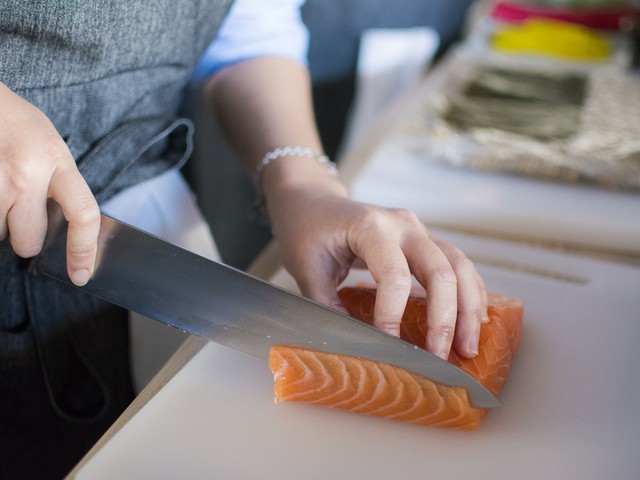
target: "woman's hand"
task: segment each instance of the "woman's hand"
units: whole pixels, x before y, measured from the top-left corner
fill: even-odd
[[[443,358],[447,356],[453,342],[460,354],[470,357],[476,354],[480,324],[486,317],[486,291],[472,263],[456,248],[431,236],[422,223],[411,212],[376,207],[355,202],[348,198],[346,188],[313,159],[293,156],[275,159],[262,172],[260,180],[274,233],[279,242],[284,265],[296,280],[303,294],[321,303],[341,309],[336,289],[357,260],[364,262],[378,284],[378,296],[374,313],[376,326],[398,336],[400,323],[414,275],[427,290],[429,331],[426,348]],[[236,63],[221,70],[207,81],[205,93],[237,155],[252,176],[265,153],[287,145],[298,145],[320,152],[321,144],[314,121],[309,73],[304,67],[284,58],[264,57]]]
[[[453,343],[458,353],[466,357],[474,357],[478,351],[478,339],[481,323],[488,321],[486,313],[487,299],[483,283],[471,261],[457,248],[432,236],[427,229],[411,211],[385,208],[355,202],[347,197],[345,189],[325,173],[318,171],[312,185],[293,182],[272,189],[267,198],[274,233],[279,242],[284,266],[296,279],[303,295],[344,312],[337,294],[337,289],[355,263],[362,260],[377,283],[378,293],[374,312],[375,326],[391,334],[399,336],[401,319],[412,285],[412,274],[427,291],[428,330],[426,349],[446,360]],[[307,163],[310,159],[281,159]],[[270,168],[277,169],[276,162]]]
[[[97,239],[100,223],[100,211],[93,195],[77,168],[74,160],[65,143],[44,113],[0,83],[0,183],[0,240],[7,238],[16,254],[25,258],[35,256],[41,251],[47,227],[46,199],[51,198],[59,203],[69,224],[67,243],[67,265],[69,276],[74,283],[80,285],[85,284],[93,273],[97,247]]]

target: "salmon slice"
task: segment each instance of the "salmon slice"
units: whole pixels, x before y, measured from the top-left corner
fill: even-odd
[[[447,386],[392,365],[347,355],[326,353],[298,347],[275,346],[270,350],[269,367],[274,375],[274,401],[297,401],[372,415],[395,420],[445,428],[477,430],[488,409],[473,408],[465,388]],[[473,359],[462,358],[453,348],[448,360],[478,380],[496,396],[501,391],[506,380],[512,359],[520,340],[523,311],[521,300],[490,293],[488,311],[490,321],[481,328],[478,356]],[[422,348],[426,344],[426,300],[422,295],[412,295],[407,303],[401,326],[401,338]],[[372,325],[376,291],[374,287],[343,287],[339,293],[342,303],[352,316]]]

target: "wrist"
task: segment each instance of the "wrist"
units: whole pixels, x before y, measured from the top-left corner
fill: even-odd
[[[348,196],[346,187],[335,174],[324,165],[308,157],[292,157],[283,158],[269,166],[269,169],[264,171],[262,179],[261,191],[266,201],[278,197],[282,197],[293,193],[302,191],[311,195],[333,195]]]
[[[266,219],[267,207],[270,215],[283,209],[292,202],[298,201],[302,198],[317,198],[331,196],[347,197],[348,193],[345,185],[339,180],[336,166],[323,154],[312,149],[301,147],[283,147],[267,154],[257,168],[255,178],[259,207]]]
[[[330,160],[328,156],[322,152],[308,147],[294,146],[286,146],[284,147],[279,147],[267,153],[263,158],[256,168],[255,172],[254,181],[257,190],[260,191],[262,187],[262,175],[264,170],[273,162],[279,159],[288,157],[309,158],[314,160],[325,167],[330,175],[337,177],[338,173],[336,164]]]

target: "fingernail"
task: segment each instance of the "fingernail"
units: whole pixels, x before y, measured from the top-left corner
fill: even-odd
[[[447,361],[449,356],[447,352],[443,349],[440,349],[436,354],[437,356],[446,361]]]
[[[85,285],[89,280],[91,276],[89,270],[85,269],[81,269],[73,272],[71,279],[73,283],[79,286]]]
[[[468,345],[468,352],[474,356],[478,354],[479,352],[478,345],[479,339],[477,335],[473,335],[470,339]]]

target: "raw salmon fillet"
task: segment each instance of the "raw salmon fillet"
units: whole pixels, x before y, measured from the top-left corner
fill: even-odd
[[[488,409],[473,408],[464,388],[442,385],[398,367],[348,355],[332,354],[292,346],[274,346],[270,352],[269,367],[274,375],[274,401],[298,401],[424,425],[471,430],[477,430]],[[490,293],[488,311],[490,322],[482,326],[479,342],[479,355],[473,359],[462,358],[452,349],[449,362],[461,368],[479,381],[496,396],[501,390],[507,377],[512,359],[520,340],[523,310],[521,300]],[[426,300],[420,296],[410,296],[401,325],[401,338],[422,348],[426,342]],[[365,287],[344,287],[339,293],[342,302],[353,317],[372,325],[376,289]]]

